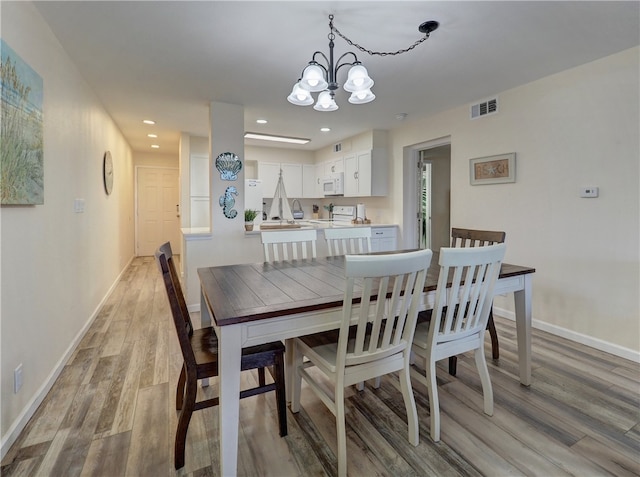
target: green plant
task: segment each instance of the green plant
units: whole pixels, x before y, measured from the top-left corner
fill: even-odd
[[[244,211],[244,216],[245,222],[251,222],[255,219],[258,214],[258,211],[256,210],[248,209]]]

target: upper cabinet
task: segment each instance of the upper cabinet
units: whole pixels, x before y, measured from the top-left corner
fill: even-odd
[[[290,199],[303,197],[303,164],[283,163],[258,162],[258,178],[262,180],[263,184],[263,196],[266,198],[273,198],[279,178],[280,170],[282,170],[283,182],[287,196]]]
[[[374,149],[359,152],[344,157],[344,171],[345,175],[344,192],[345,197],[385,196],[388,192],[388,185],[387,154],[386,148],[372,148]]]
[[[309,199],[324,198],[322,179],[336,173],[344,173],[344,196],[351,197],[386,196],[388,192],[389,162],[387,139],[387,130],[372,130],[344,140],[332,147],[315,153],[300,154],[300,158],[283,150],[275,155],[269,147],[267,152],[263,152],[257,148],[251,150],[257,164],[257,178],[262,180],[264,198],[272,198],[276,188],[281,168],[287,197],[291,199],[300,198]]]
[[[210,175],[209,162],[209,157],[204,155],[190,155],[190,179],[189,183],[190,199],[190,217],[189,226],[194,228],[199,227],[210,227],[210,184],[209,179]]]
[[[338,159],[335,159],[324,163],[324,172],[323,176],[328,176],[332,173],[344,172],[344,161],[343,157]]]
[[[312,164],[303,164],[302,169],[302,198],[319,198],[323,197],[323,194],[321,180],[324,168],[320,165]]]
[[[258,162],[258,179],[262,180],[263,185],[262,189],[264,198],[272,198],[274,195],[278,180],[280,169],[280,164],[278,163]]]

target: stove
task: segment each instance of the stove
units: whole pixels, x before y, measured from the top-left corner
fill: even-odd
[[[351,223],[356,217],[356,206],[333,206],[333,222],[346,222]]]

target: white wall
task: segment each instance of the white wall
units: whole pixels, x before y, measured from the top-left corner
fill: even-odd
[[[640,242],[639,147],[640,113],[639,48],[634,48],[499,94],[499,114],[471,121],[468,105],[407,124],[390,134],[394,159],[392,199],[395,220],[401,223],[405,210],[402,193],[406,178],[403,174],[403,151],[409,146],[450,135],[452,156],[451,226],[505,230],[507,239],[507,261],[535,267],[533,317],[549,329],[574,336],[584,335],[584,342],[596,344],[602,341],[623,355],[637,358],[640,347]],[[516,182],[512,184],[470,186],[468,159],[516,151]],[[600,197],[596,199],[579,198],[579,189],[584,186],[600,186]],[[497,299],[496,305],[512,312],[512,299]]]
[[[15,434],[35,409],[71,351],[123,270],[133,257],[133,177],[132,154],[122,135],[77,71],[33,6],[22,2],[2,2],[2,37],[44,80],[44,205],[31,207],[5,207],[1,209],[2,288],[1,293],[1,416],[2,454],[6,452]],[[102,159],[106,149],[111,151],[114,163],[114,187],[111,196],[105,195],[102,176]],[[21,362],[23,366],[24,385],[16,395],[13,391],[13,371]],[[76,197],[85,199],[85,213],[74,213],[73,204]]]
[[[179,159],[177,154],[173,154],[152,152],[135,152],[133,155],[133,165],[136,166],[154,167],[179,168]]]
[[[245,146],[244,150],[246,162],[247,161],[283,163],[296,163],[313,164],[315,160],[314,153],[313,151],[306,151],[291,149],[272,147],[267,147]]]

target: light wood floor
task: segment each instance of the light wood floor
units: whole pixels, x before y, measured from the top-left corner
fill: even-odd
[[[442,441],[434,445],[429,436],[429,409],[426,389],[417,383],[414,387],[420,421],[420,446],[409,445],[401,395],[388,376],[377,391],[368,386],[362,393],[352,391],[347,400],[347,421],[349,472],[351,476],[499,476],[506,475],[575,476],[640,475],[640,372],[637,364],[534,330],[533,343],[533,384],[529,388],[519,385],[514,323],[497,317],[501,356],[499,362],[489,363],[495,401],[494,417],[483,415],[480,384],[470,355],[459,358],[457,378],[447,375],[444,365],[438,370],[442,418]],[[151,257],[135,259],[31,421],[2,462],[2,476],[40,475],[65,476],[173,476],[173,442],[176,424],[175,389],[181,358],[159,274]],[[303,391],[302,412],[288,415],[289,435],[279,438],[274,393],[241,400],[239,474],[249,476],[311,476],[336,475],[334,416],[307,390]],[[217,408],[195,412],[188,434],[186,465],[177,475],[208,476],[218,474]],[[205,393],[216,393],[215,383]]]

